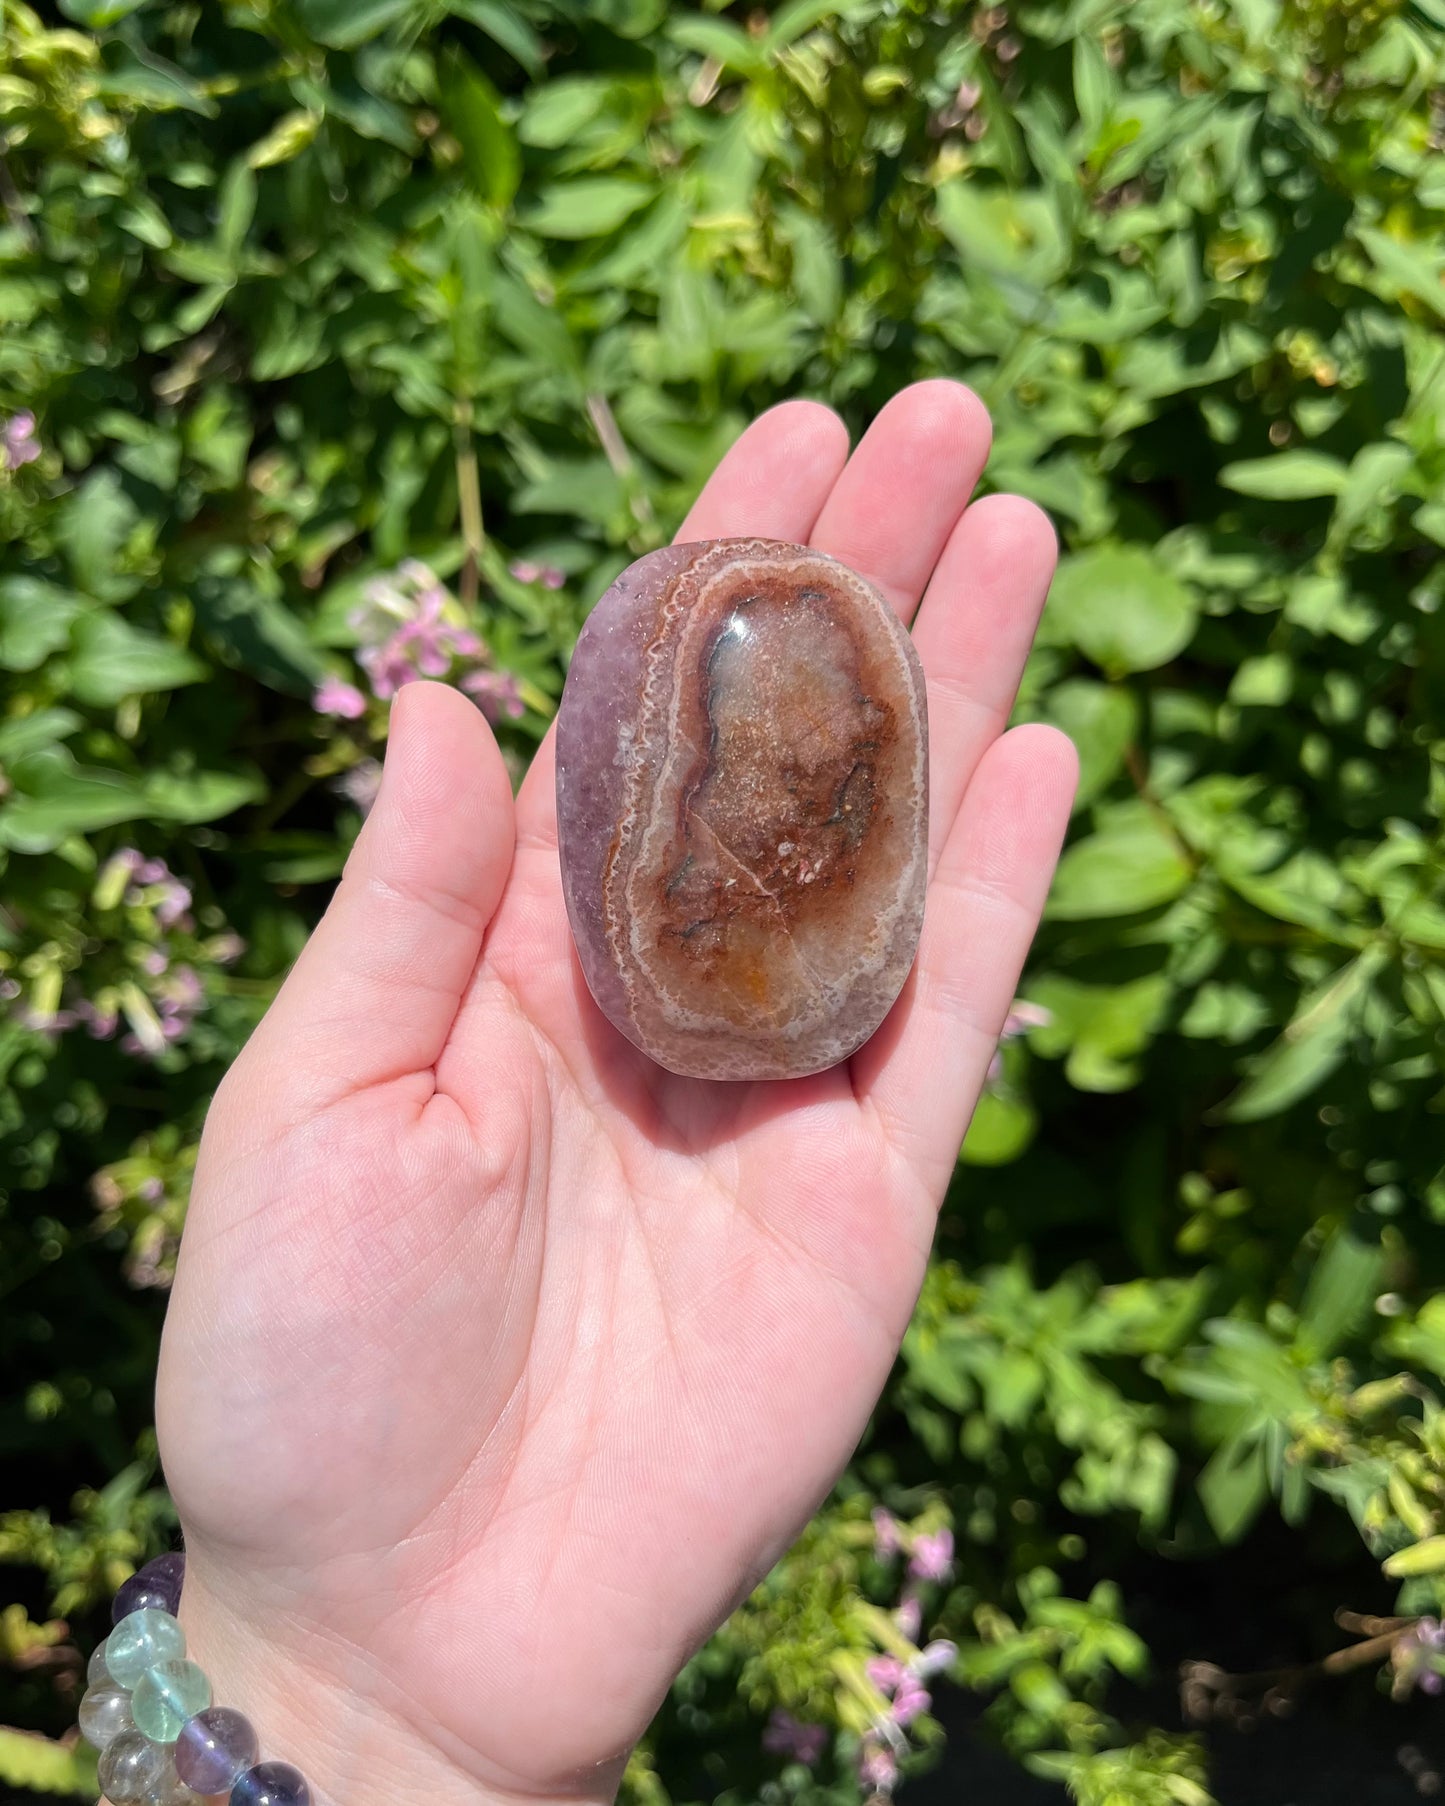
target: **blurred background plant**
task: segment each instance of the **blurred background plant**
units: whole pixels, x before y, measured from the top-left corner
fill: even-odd
[[[1061,724],[1080,745],[1084,786],[1042,937],[942,1220],[936,1258],[893,1381],[850,1471],[799,1546],[686,1670],[627,1777],[631,1800],[853,1801],[950,1762],[982,1733],[948,1701],[977,1697],[988,1737],[1089,1806],[1205,1806],[1224,1728],[1287,1711],[1309,1684],[1353,1701],[1439,1688],[1445,1579],[1445,1154],[1445,727],[1445,281],[1445,4],[1440,0],[795,0],[770,10],[625,0],[0,0],[0,858],[0,1273],[8,1604],[0,1631],[0,1780],[10,1797],[94,1790],[67,1728],[110,1590],[173,1532],[148,1426],[156,1339],[206,1099],[313,923],[374,792],[390,695],[414,674],[450,676],[478,699],[519,774],[550,716],[584,609],[625,562],[664,539],[746,418],[787,393],[823,397],[858,429],[897,386],[933,374],[973,382],[998,422],[988,483],[1033,495],[1059,522],[1066,556],[1018,712]],[[1426,1792],[1441,1778],[1413,1745],[1403,1770]]]

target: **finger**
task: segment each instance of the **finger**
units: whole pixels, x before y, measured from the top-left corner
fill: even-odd
[[[805,544],[831,489],[847,463],[848,431],[833,410],[812,401],[794,400],[780,404],[759,417],[742,434],[721,461],[676,535],[677,543],[721,537],[764,537]]]
[[[726,537],[762,537],[805,544],[820,511],[848,456],[848,431],[835,413],[818,403],[796,400],[777,405],[750,424],[721,461],[676,535],[677,542]],[[524,851],[535,845],[556,846],[554,738],[550,730],[532,763],[517,799],[519,841]]]
[[[892,1144],[922,1175],[935,1202],[943,1195],[1039,920],[1069,818],[1077,773],[1077,758],[1069,739],[1051,727],[1032,725],[1015,729],[994,743],[982,759],[962,805],[930,887],[921,946],[911,981],[887,1022],[853,1061],[854,1090],[875,1109]]]
[[[513,804],[508,776],[495,740],[477,708],[461,693],[439,684],[419,682],[405,686],[393,704],[383,782],[330,906],[243,1057],[251,1073],[264,1067],[269,1085],[287,1093],[289,1109],[315,1109],[355,1090],[431,1069],[443,1046],[478,957],[483,935],[506,882],[514,847]]]
[[[999,495],[981,499],[968,508],[951,535],[926,592],[914,626],[914,637],[927,679],[930,743],[930,869],[936,866],[977,762],[1006,725],[1057,561],[1057,539],[1047,514],[1019,496]]]
[[[987,410],[969,388],[948,380],[930,380],[913,385],[890,399],[870,426],[828,497],[813,529],[811,543],[870,580],[888,599],[906,622],[910,621],[947,540],[973,492],[988,456],[991,432]]]

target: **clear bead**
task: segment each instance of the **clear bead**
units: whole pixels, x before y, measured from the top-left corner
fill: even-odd
[[[99,1778],[102,1791],[113,1806],[141,1806],[149,1800],[150,1790],[172,1769],[168,1753],[134,1730],[117,1735],[100,1757]]]
[[[145,1806],[201,1806],[202,1798],[179,1779],[173,1765],[168,1763],[165,1772],[159,1777],[145,1797]]]
[[[119,1734],[135,1729],[130,1694],[109,1681],[92,1687],[83,1696],[79,1709],[79,1727],[82,1735],[97,1751],[104,1751]]]
[[[87,1682],[92,1687],[102,1686],[111,1680],[105,1657],[108,1639],[102,1641],[91,1654],[87,1668]]]
[[[143,1608],[132,1613],[116,1625],[106,1643],[106,1663],[114,1683],[133,1690],[146,1671],[160,1663],[182,1659],[185,1654],[185,1638],[179,1622],[168,1613],[154,1608]]]
[[[211,1686],[203,1671],[194,1663],[186,1660],[174,1660],[160,1663],[146,1671],[137,1683],[132,1696],[132,1711],[137,1728],[158,1744],[173,1744],[187,1720],[213,1703]]]

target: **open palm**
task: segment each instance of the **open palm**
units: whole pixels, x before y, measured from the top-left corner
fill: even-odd
[[[922,1277],[936,1215],[1042,903],[1070,804],[1073,750],[1048,728],[1002,731],[1054,563],[1046,519],[1018,497],[968,502],[988,449],[987,416],[967,389],[933,381],[896,396],[851,456],[837,417],[812,403],[788,403],[758,420],[722,462],[679,537],[760,536],[812,544],[868,576],[915,626],[931,711],[932,878],[918,967],[884,1027],[847,1065],[802,1081],[748,1085],[680,1080],[646,1061],[595,1010],[573,956],[559,878],[550,739],[514,803],[500,754],[476,708],[446,687],[416,683],[397,698],[382,789],[327,916],[218,1096],[208,1124],[162,1356],[159,1433],[191,1560],[183,1616],[220,1699],[254,1718],[267,1752],[305,1768],[321,1801],[447,1802],[496,1795],[609,1799],[627,1753],[687,1655],[786,1546],[842,1467],[888,1374]]]

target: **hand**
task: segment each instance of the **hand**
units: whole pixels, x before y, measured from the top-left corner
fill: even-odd
[[[895,397],[850,457],[842,423],[821,405],[789,402],[759,419],[722,462],[679,537],[760,536],[813,544],[871,578],[915,629],[931,706],[932,876],[919,963],[880,1032],[847,1065],[805,1080],[749,1086],[683,1081],[653,1066],[600,1018],[576,968],[559,881],[550,737],[516,798],[483,717],[457,692],[418,682],[396,699],[382,789],[326,916],[216,1099],[206,1131],[162,1355],[158,1408],[162,1453],[190,1552],[183,1618],[220,1699],[253,1717],[266,1755],[296,1762],[327,1806],[535,1797],[609,1800],[629,1751],[686,1658],[785,1549],[844,1465],[885,1381],[920,1287],[938,1209],[1035,927],[1069,812],[1075,761],[1067,740],[1042,726],[1003,730],[1055,561],[1048,520],[1017,496],[967,503],[988,452],[988,417],[970,391],[936,380]]]

